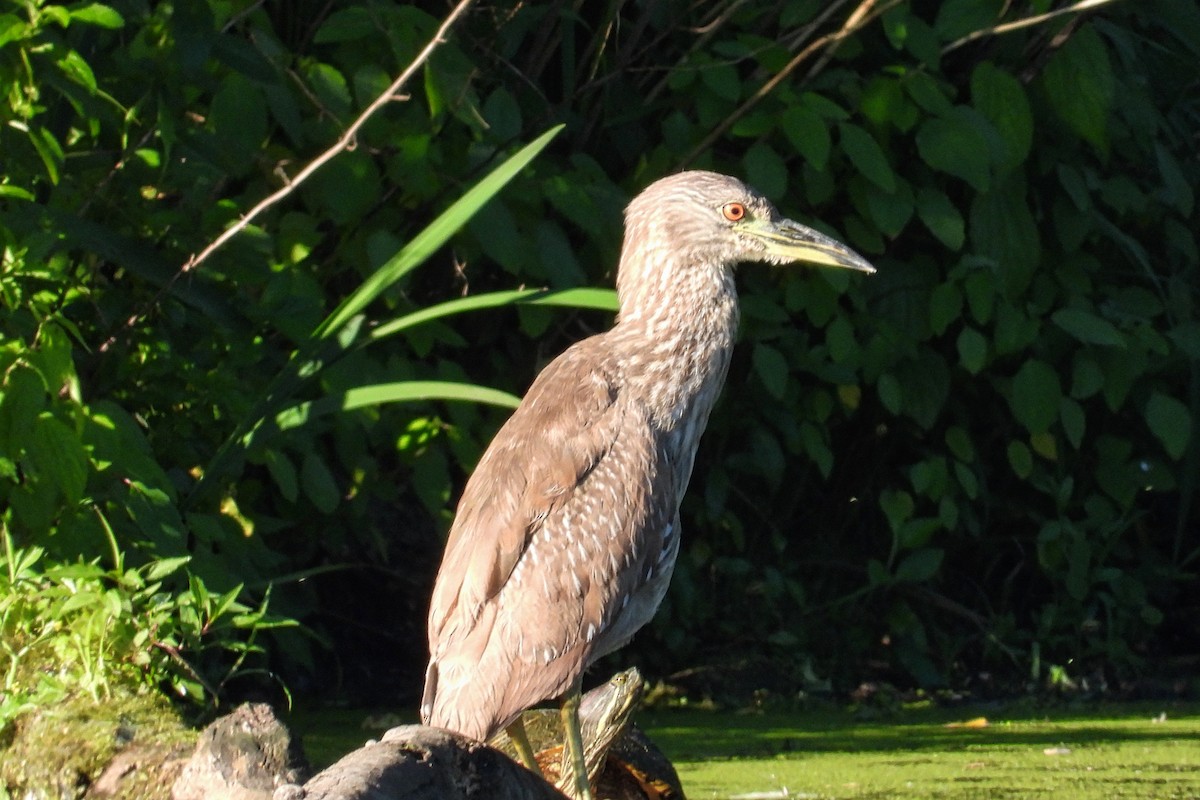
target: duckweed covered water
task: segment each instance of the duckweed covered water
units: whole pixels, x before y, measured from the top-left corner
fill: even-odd
[[[689,799],[771,800],[778,798],[941,798],[960,800],[983,798],[1200,798],[1200,707],[1154,709],[1138,706],[1083,713],[1064,711],[1006,713],[1002,710],[948,714],[940,711],[901,712],[885,720],[861,721],[846,713],[745,715],[688,711],[666,711],[643,715],[640,722],[676,765]]]

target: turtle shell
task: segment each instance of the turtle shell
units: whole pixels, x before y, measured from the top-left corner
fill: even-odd
[[[586,760],[597,800],[685,800],[675,769],[663,754],[630,720],[644,689],[644,681],[635,667],[615,675],[606,683],[586,693],[581,700],[579,715]],[[534,709],[523,713],[522,722],[543,776],[561,789],[560,780],[566,768],[564,738],[560,712],[556,709]],[[488,742],[517,761],[516,749],[507,732],[501,731]]]

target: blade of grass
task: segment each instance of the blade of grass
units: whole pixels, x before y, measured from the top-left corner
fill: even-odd
[[[563,129],[563,124],[552,128],[519,151],[481,181],[441,214],[389,260],[382,265],[332,312],[313,332],[313,338],[326,338],[406,274],[419,265],[441,246],[543,149]]]
[[[410,313],[374,328],[368,335],[368,340],[373,342],[433,320],[468,312],[514,304],[525,304],[580,308],[614,312],[617,308],[616,293],[612,289],[589,288],[578,288],[563,290],[535,289],[500,291],[466,297],[444,302]]]
[[[433,400],[481,403],[515,409],[521,399],[507,392],[471,384],[441,381],[404,381],[357,387],[312,401],[306,401],[282,410],[275,415],[273,426],[259,426],[246,435],[243,446],[248,448],[264,435],[298,428],[319,417],[366,407],[398,402],[429,401]]]

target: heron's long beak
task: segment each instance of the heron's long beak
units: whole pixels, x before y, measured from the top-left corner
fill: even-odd
[[[802,261],[822,265],[851,269],[873,274],[875,269],[869,262],[845,245],[812,229],[788,219],[781,219],[776,221],[758,220],[746,224],[742,230],[758,239],[766,246],[768,253],[787,261]]]

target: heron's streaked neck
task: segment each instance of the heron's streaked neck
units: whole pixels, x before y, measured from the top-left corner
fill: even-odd
[[[704,424],[724,381],[738,325],[738,305],[732,270],[719,265],[697,263],[689,253],[666,255],[667,247],[625,248],[618,277],[620,310],[609,340],[622,351],[626,381],[641,387],[640,394],[661,426],[669,429],[681,424]]]

